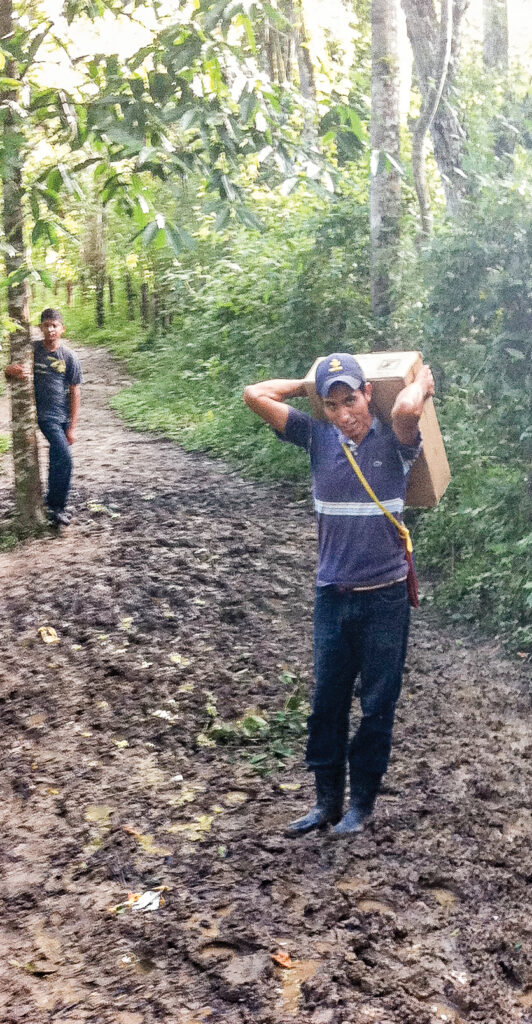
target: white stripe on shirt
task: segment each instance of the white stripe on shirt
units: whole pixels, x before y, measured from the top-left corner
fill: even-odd
[[[315,509],[318,514],[333,516],[340,516],[363,517],[383,516],[383,512],[373,501],[360,503],[352,502],[335,502],[325,501],[315,498],[314,503]],[[403,500],[398,498],[382,502],[383,506],[391,513],[402,513],[404,505]]]

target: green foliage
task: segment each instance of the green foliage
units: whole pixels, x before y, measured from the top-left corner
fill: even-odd
[[[18,542],[18,538],[16,532],[14,524],[8,521],[2,523],[0,527],[0,550],[5,551],[12,550]],[[0,434],[0,475],[4,470],[4,456],[10,450],[12,441],[10,435]]]
[[[518,444],[530,424],[530,396],[532,391],[532,287],[530,276],[532,268],[532,219],[523,211],[523,193],[508,183],[503,189],[499,184],[486,189],[464,213],[460,223],[450,226],[436,239],[427,261],[428,307],[431,346],[445,359],[445,374],[469,389],[483,402],[490,419],[502,431],[501,444],[512,442]]]
[[[529,489],[525,464],[509,457],[503,462],[490,425],[477,422],[478,405],[467,390],[453,386],[449,392],[441,418],[454,477],[442,503],[429,514],[423,516],[416,531],[416,553],[423,568],[434,572],[440,586],[436,588],[436,604],[456,621],[464,620],[497,634],[514,649],[528,650],[532,645],[531,602],[532,562],[532,494]]]
[[[244,385],[261,376],[304,374],[313,358],[325,348],[338,347],[355,337],[366,348],[369,318],[367,294],[368,242],[362,198],[344,198],[323,217],[321,203],[310,194],[257,201],[257,207],[268,228],[265,233],[252,233],[235,226],[221,238],[203,232],[194,251],[183,253],[179,261],[169,261],[164,252],[155,257],[151,278],[157,289],[159,316],[172,324],[165,328],[160,321],[143,336],[141,328],[127,324],[124,289],[121,284],[118,307],[108,313],[105,330],[94,334],[87,305],[83,302],[70,312],[69,328],[77,336],[110,342],[118,355],[127,357],[138,383],[116,398],[116,406],[129,421],[179,439],[182,444],[236,459],[245,470],[264,477],[289,476],[307,479],[305,456],[279,443],[244,407],[241,398]]]
[[[282,92],[248,71],[255,66],[254,5],[248,23],[238,22],[243,10],[226,4],[201,3],[192,22],[183,12],[131,61],[96,56],[87,69],[98,98],[91,113],[75,106],[78,144],[90,140],[98,193],[107,205],[108,229],[107,266],[117,282],[115,307],[106,309],[106,326],[100,334],[92,328],[94,281],[86,271],[68,322],[73,337],[107,344],[129,364],[135,382],[114,401],[127,421],[232,460],[254,477],[308,482],[308,462],[302,453],[284,445],[244,407],[240,397],[245,384],[260,378],[303,375],[316,356],[335,349],[362,351],[387,344],[382,324],[375,324],[369,308],[368,121],[369,54],[368,3],[356,3],[360,29],[358,56],[348,95],[331,94],[317,129],[331,162],[338,164],[336,197],[324,203],[323,184],[330,186],[321,157],[312,167],[302,139],[307,124],[293,92]],[[530,645],[530,505],[529,464],[531,448],[532,222],[526,202],[532,183],[530,101],[524,88],[511,95],[499,82],[490,90],[478,66],[463,74],[457,101],[471,141],[463,159],[469,193],[459,218],[449,223],[440,216],[435,239],[420,252],[411,243],[414,231],[406,176],[402,295],[394,318],[387,324],[395,347],[420,348],[435,369],[440,415],[453,475],[452,487],[437,510],[414,516],[418,560],[436,579],[435,600],[452,615],[491,629],[520,650]],[[65,219],[53,204],[66,182],[54,167],[36,181],[35,245],[52,244],[43,207],[65,228]],[[71,239],[56,228],[54,247],[69,268],[79,262]],[[140,325],[138,302],[141,283],[149,290],[152,305],[147,326]],[[247,70],[237,88],[228,69],[244,54]],[[124,251],[134,297],[130,319],[124,276]],[[205,87],[201,97],[192,87],[200,74]],[[68,210],[77,204],[73,188]]]
[[[333,190],[332,169],[326,166],[320,147],[300,132],[310,120],[310,111],[302,106],[298,90],[270,82],[259,64],[253,19],[263,26],[277,17],[274,7],[204,2],[161,15],[160,30],[146,33],[147,44],[127,59],[101,53],[75,61],[76,92],[42,86],[36,73],[44,43],[55,43],[68,56],[68,42],[53,36],[53,20],[47,21],[38,3],[13,18],[13,30],[3,42],[3,58],[14,77],[0,78],[0,179],[7,164],[25,165],[24,195],[27,239],[35,249],[36,266],[20,252],[20,262],[8,280],[14,286],[26,278],[52,286],[48,269],[39,267],[44,250],[62,250],[68,233],[64,211],[73,200],[87,207],[87,176],[104,207],[113,204],[132,220],[132,236],[157,249],[167,248],[175,257],[195,244],[185,225],[168,211],[164,217],[154,204],[149,182],[192,183],[217,231],[233,220],[255,231],[264,227],[253,206],[250,185],[257,176],[267,188],[304,182],[321,195]],[[80,18],[100,19],[106,14],[132,14],[141,1],[131,0],[124,5],[112,0],[68,0],[64,8],[69,24]],[[30,154],[41,149],[49,155],[37,166]],[[158,0],[151,0],[157,12],[161,6]]]
[[[308,196],[266,197],[256,190],[257,210],[267,229],[261,234],[233,226],[218,236],[196,230],[196,248],[171,261],[164,253],[154,254],[149,279],[158,288],[166,326],[160,320],[146,331],[127,322],[124,289],[104,331],[97,336],[90,325],[91,311],[83,303],[71,311],[73,335],[103,341],[127,361],[136,381],[114,400],[128,422],[171,436],[186,447],[203,449],[237,462],[245,472],[259,478],[308,482],[308,463],[303,453],[282,444],[240,401],[245,383],[270,376],[303,376],[316,355],[332,349],[367,350],[377,334],[369,309],[369,249],[365,185],[352,186],[330,206]],[[529,533],[530,502],[527,481],[530,434],[530,339],[531,221],[524,216],[518,182],[512,190],[484,189],[458,223],[442,226],[431,247],[420,255],[405,252],[404,306],[398,310],[394,330],[405,348],[421,348],[436,370],[440,416],[453,476],[448,494],[436,510],[415,516],[415,539],[419,565],[436,579],[435,601],[451,614],[497,632],[515,648],[524,649],[530,644]]]
[[[513,648],[528,650],[532,643],[530,587],[532,572],[530,537],[532,498],[529,473],[532,450],[532,286],[532,219],[522,200],[529,188],[532,169],[522,151],[516,148],[511,175],[485,178],[482,188],[477,182],[475,199],[465,204],[459,221],[443,224],[432,244],[413,265],[417,280],[409,280],[409,305],[401,312],[402,334],[412,339],[411,346],[421,348],[435,370],[442,403],[439,413],[453,475],[449,490],[439,508],[417,520],[416,549],[422,566],[434,570],[441,585],[436,590],[436,602],[457,619],[465,619],[501,636]]]
[[[215,700],[211,694],[206,707],[208,720],[201,739],[221,745],[232,746],[239,750],[240,756],[248,760],[254,771],[261,775],[268,774],[275,769],[284,768],[295,752],[294,746],[306,732],[306,722],[310,709],[303,687],[296,678],[290,675],[291,691],[285,700],[282,708],[273,712],[251,709],[247,710],[242,717],[236,720],[226,721],[219,718]],[[284,672],[280,679],[287,684]]]

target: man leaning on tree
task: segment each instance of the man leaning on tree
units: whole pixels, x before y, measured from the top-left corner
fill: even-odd
[[[81,367],[77,357],[67,345],[61,341],[64,330],[62,316],[57,309],[48,308],[42,311],[40,322],[43,339],[35,342],[33,358],[33,380],[38,424],[41,431],[49,443],[49,463],[48,486],[45,500],[51,525],[57,527],[66,526],[71,522],[66,507],[72,472],[71,446],[75,443],[80,404]],[[32,368],[21,364],[10,364],[4,369],[7,380],[29,380]]]

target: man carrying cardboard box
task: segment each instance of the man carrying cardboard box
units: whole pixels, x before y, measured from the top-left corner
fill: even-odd
[[[318,565],[314,625],[314,658],[315,688],[311,715],[308,722],[307,766],[315,772],[317,802],[308,814],[287,826],[287,835],[297,836],[332,823],[336,835],[358,832],[372,813],[382,776],[386,772],[390,756],[395,708],[400,692],[409,629],[410,609],[407,588],[408,568],[403,540],[383,509],[401,522],[409,470],[423,447],[418,425],[426,398],[434,394],[434,382],[429,366],[422,366],[413,382],[399,393],[392,408],[392,426],[385,426],[370,413],[371,383],[365,381],[361,366],[351,354],[335,353],[323,360],[316,369],[316,391],[322,400],[326,421],[320,421],[286,404],[287,399],[306,396],[305,381],[278,379],[252,384],[244,390],[244,402],[276,431],[280,439],[303,447],[310,455],[314,501],[318,524]],[[362,716],[358,730],[349,742],[349,718],[354,682],[359,674]],[[354,459],[381,504],[375,504],[353,469]],[[350,798],[348,811],[343,815],[346,758],[349,766]]]

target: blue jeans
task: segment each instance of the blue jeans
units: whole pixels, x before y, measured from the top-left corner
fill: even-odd
[[[72,461],[71,448],[67,440],[65,432],[69,424],[47,419],[38,421],[38,426],[49,443],[49,465],[48,488],[46,499],[47,506],[53,511],[64,511],[70,486],[72,471]]]
[[[386,772],[390,757],[395,709],[400,692],[409,631],[410,609],[405,581],[386,587],[368,591],[342,591],[333,586],[318,587],[316,593],[314,631],[314,656],[315,688],[312,711],[308,721],[307,766],[313,770],[343,766],[348,758],[351,781],[364,775],[381,776]],[[360,694],[362,717],[357,731],[349,743],[349,719],[354,683],[359,673],[361,686]]]

